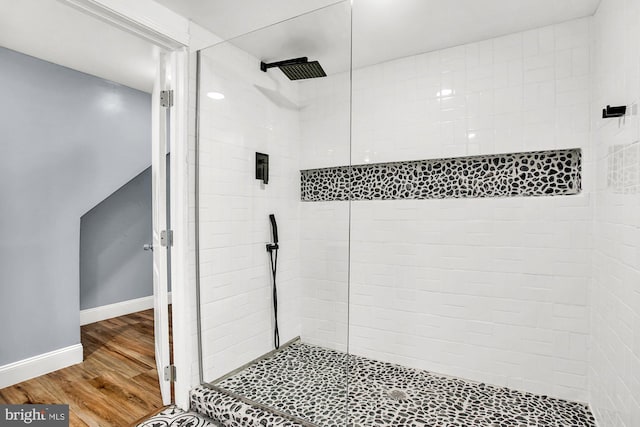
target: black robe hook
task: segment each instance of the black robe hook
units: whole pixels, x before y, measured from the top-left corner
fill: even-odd
[[[606,118],[621,117],[625,115],[627,107],[625,106],[620,106],[612,107],[608,104],[605,109],[602,110],[602,119]]]

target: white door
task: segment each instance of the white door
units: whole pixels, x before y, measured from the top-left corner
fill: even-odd
[[[170,130],[170,108],[161,105],[164,92],[171,90],[170,72],[171,68],[171,54],[161,54],[152,98],[152,188],[153,222],[153,276],[154,298],[155,354],[163,405],[171,404],[171,381],[165,377],[165,369],[170,363],[168,292],[169,271],[168,252],[170,245],[170,235],[168,231],[167,205],[167,181],[166,158],[168,150]]]

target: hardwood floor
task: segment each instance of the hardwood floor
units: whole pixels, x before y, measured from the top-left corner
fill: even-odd
[[[154,328],[153,309],[140,312],[83,326],[81,326],[81,339],[84,349],[84,362],[49,374],[26,381],[0,390],[0,404],[47,404],[64,403],[70,405],[70,426],[114,426],[121,427],[130,425],[144,416],[159,410],[162,406],[154,355]]]

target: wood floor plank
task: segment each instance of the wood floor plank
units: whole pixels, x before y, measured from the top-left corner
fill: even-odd
[[[154,355],[154,321],[153,310],[146,310],[142,312],[81,326],[81,338],[84,350],[85,362],[0,390],[0,404],[70,404],[70,427],[119,427],[129,425],[147,414],[152,413],[162,408],[162,404]]]
[[[86,382],[79,382],[81,383],[68,384],[61,387],[68,399],[68,401],[74,412],[84,421],[91,425],[110,426],[127,425],[129,420],[128,414],[116,405],[112,405],[112,402],[98,390],[90,384]]]
[[[93,387],[99,390],[112,405],[117,405],[122,411],[127,413],[136,419],[154,410],[155,406],[147,401],[154,398],[149,396],[145,390],[121,375],[112,372],[94,379],[90,383]]]
[[[129,359],[141,362],[147,366],[154,366],[155,362],[153,341],[146,337],[138,336],[125,329],[120,335],[111,338],[107,340],[103,341],[100,334],[93,332],[86,334],[86,339],[101,342],[102,344],[99,348],[92,350],[95,351],[105,349],[114,354],[119,354]]]
[[[154,392],[157,388],[158,380],[158,375],[155,367],[147,372],[140,374],[130,379],[141,387],[150,392]],[[161,394],[155,394],[156,400],[158,405],[161,401]]]
[[[149,359],[145,358],[145,362],[141,362],[135,356],[129,357],[128,356],[127,352],[123,352],[118,349],[111,346],[107,346],[93,352],[92,357],[96,364],[101,364],[105,370],[114,370],[124,373],[128,376],[134,376],[155,366],[155,359]]]
[[[69,405],[70,419],[70,425],[79,425],[100,426],[104,425],[105,417],[99,415],[100,408],[96,405],[96,409],[92,410],[88,410],[83,399],[79,404],[74,398],[74,394],[70,394],[66,391],[73,387],[73,384],[84,384],[82,383],[76,383],[67,381],[63,383],[54,382],[49,376],[36,378],[36,382],[40,382],[40,387],[47,390],[52,396],[52,400],[46,403],[57,403]]]

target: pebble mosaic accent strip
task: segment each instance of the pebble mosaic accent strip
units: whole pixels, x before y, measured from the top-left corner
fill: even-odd
[[[301,171],[301,201],[387,200],[498,197],[572,195],[581,192],[581,149],[560,150],[506,154],[374,164],[305,170]]]
[[[186,412],[176,407],[168,407],[163,410],[154,416],[136,425],[136,427],[219,427],[221,425],[205,418],[200,414],[192,412]]]
[[[217,386],[225,390],[298,418],[296,422],[239,400],[222,392],[199,386],[191,395],[192,408],[219,422],[226,427],[260,427],[265,426],[300,427],[311,424],[321,427],[371,427],[375,426],[454,427],[595,427],[595,421],[587,406],[582,404],[435,374],[428,372],[356,356],[298,342],[222,381]],[[347,372],[349,380],[347,389]]]

